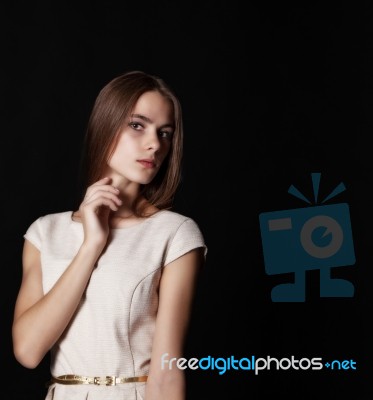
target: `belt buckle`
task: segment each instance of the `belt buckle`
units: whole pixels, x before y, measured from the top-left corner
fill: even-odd
[[[103,378],[99,377],[94,377],[94,381],[92,382],[96,385],[97,385],[116,386],[116,376],[107,376]]]

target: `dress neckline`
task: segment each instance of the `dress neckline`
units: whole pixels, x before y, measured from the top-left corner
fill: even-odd
[[[161,210],[160,210],[148,217],[143,218],[143,220],[138,222],[138,223],[128,226],[120,227],[116,227],[110,228],[110,230],[115,231],[126,230],[135,228],[143,225],[143,224],[148,222],[158,216],[158,215],[163,213],[167,211],[168,210],[163,209]],[[75,225],[83,227],[82,226],[82,222],[74,220],[73,215],[74,211],[70,211],[68,212],[71,223]]]

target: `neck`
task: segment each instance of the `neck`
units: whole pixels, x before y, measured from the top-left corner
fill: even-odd
[[[135,216],[142,216],[146,217],[151,215],[160,210],[148,202],[142,195],[139,199],[132,199],[131,203],[128,199],[122,197],[123,205],[116,211],[111,213],[112,218],[121,218],[121,219],[134,217]]]

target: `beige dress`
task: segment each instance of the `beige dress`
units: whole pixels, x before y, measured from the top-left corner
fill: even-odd
[[[158,305],[158,288],[163,267],[194,248],[203,247],[206,255],[207,250],[200,229],[192,219],[172,211],[163,210],[135,225],[125,228],[112,229],[109,245],[100,258],[91,276],[90,281],[76,313],[65,332],[51,351],[51,376],[70,374],[89,376],[124,376],[128,377],[148,375],[153,335]],[[76,254],[83,240],[83,228],[81,223],[72,220],[72,211],[67,211],[43,216],[34,221],[23,236],[40,250],[41,256],[43,290],[46,294],[53,286]],[[64,385],[54,383],[49,387],[46,400],[144,400],[145,383],[129,383],[112,386],[82,385]]]

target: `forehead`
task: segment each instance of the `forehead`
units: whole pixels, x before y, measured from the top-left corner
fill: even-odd
[[[150,91],[142,94],[137,101],[133,109],[132,114],[140,114],[156,122],[162,121],[164,123],[169,123],[173,122],[174,118],[173,104],[172,104],[171,100],[165,97],[157,91]]]

